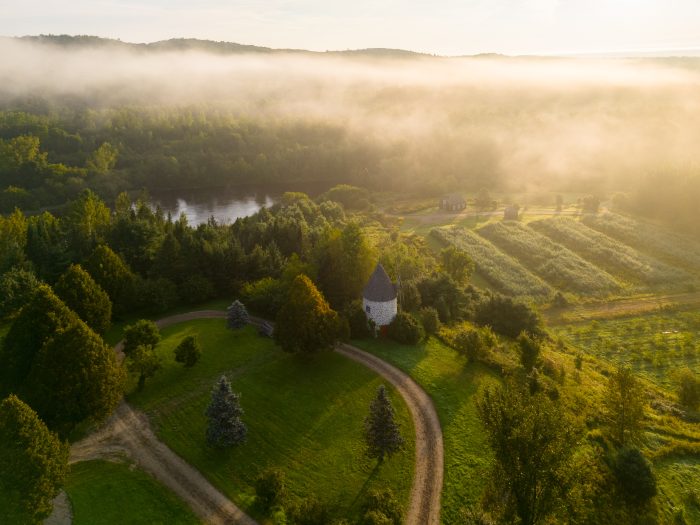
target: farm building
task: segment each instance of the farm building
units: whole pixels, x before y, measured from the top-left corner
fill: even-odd
[[[366,316],[375,323],[377,327],[389,325],[394,319],[397,313],[397,293],[396,288],[381,264],[377,264],[376,268],[370,277],[363,291],[363,306]]]
[[[518,220],[519,216],[519,211],[520,209],[518,205],[509,205],[511,206],[507,206],[504,210],[504,220]]]
[[[465,209],[467,205],[465,198],[460,195],[456,194],[451,194],[440,197],[439,208],[448,211],[457,211]]]

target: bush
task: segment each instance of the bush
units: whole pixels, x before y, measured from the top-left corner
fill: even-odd
[[[637,448],[624,448],[619,452],[615,461],[614,472],[623,493],[630,501],[639,504],[643,503],[655,496],[657,492],[656,480],[650,463]]]
[[[268,510],[275,505],[282,502],[286,494],[286,480],[284,472],[277,468],[268,468],[260,473],[257,478],[255,484],[255,488],[257,500],[264,509]]]
[[[520,333],[524,331],[534,335],[541,335],[541,322],[536,312],[531,309],[526,305],[512,300],[506,297],[495,295],[486,300],[481,302],[477,307],[475,314],[475,321],[479,324],[485,326],[490,326],[495,332],[515,339]]]
[[[174,350],[176,362],[182,363],[187,368],[194,366],[200,358],[202,353],[201,345],[200,345],[196,336],[186,336]]]
[[[471,361],[476,361],[482,358],[487,350],[482,339],[480,332],[476,328],[467,327],[458,330],[454,337],[453,343],[457,351],[461,354],[466,356]]]
[[[289,513],[292,519],[292,523],[299,525],[327,525],[329,522],[329,509],[324,505],[313,495],[304,499],[296,505],[289,509]]]
[[[389,336],[396,341],[403,344],[415,345],[425,337],[425,333],[422,326],[414,316],[406,312],[399,312],[392,323],[389,325],[388,332]]]
[[[362,523],[365,525],[386,524],[391,525],[400,525],[403,521],[403,514],[401,506],[391,490],[387,489],[375,489],[369,492],[365,503],[362,508],[364,514]]]
[[[180,284],[178,292],[181,301],[189,305],[201,303],[215,296],[215,290],[210,280],[200,275],[192,275],[186,279]]]
[[[522,332],[517,339],[521,364],[525,368],[526,372],[530,372],[539,361],[541,348],[540,343],[536,339],[524,332]]]
[[[678,372],[676,379],[678,385],[677,392],[679,401],[682,406],[691,410],[696,409],[700,403],[700,380],[691,370],[686,368]]]
[[[437,310],[433,307],[425,307],[420,310],[420,315],[424,330],[427,334],[432,335],[436,334],[440,328],[440,323],[439,316]]]
[[[351,339],[360,339],[372,336],[374,331],[367,317],[360,301],[359,301],[354,301],[346,308],[345,317],[349,325],[350,335]]]

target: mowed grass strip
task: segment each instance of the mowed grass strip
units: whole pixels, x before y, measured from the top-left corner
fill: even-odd
[[[254,503],[254,482],[258,474],[267,467],[278,467],[285,471],[292,497],[314,496],[332,507],[335,516],[356,519],[366,491],[374,487],[390,487],[403,504],[407,504],[414,468],[414,431],[408,410],[401,397],[380,377],[366,368],[337,354],[330,352],[308,357],[290,355],[283,352],[269,339],[258,336],[253,326],[237,331],[227,330],[223,318],[193,321],[169,327],[163,331],[164,339],[158,347],[164,368],[150,381],[142,392],[132,392],[135,382],[133,377],[129,401],[149,414],[159,437],[188,462],[196,467],[218,488],[255,517],[262,518]],[[248,431],[248,443],[225,451],[214,451],[205,445],[206,418],[204,413],[209,403],[212,386],[223,372],[230,378],[234,391],[240,392]],[[366,457],[363,439],[363,421],[378,387],[382,383],[387,384],[406,443],[406,449],[376,468],[376,462]],[[187,335],[197,335],[203,348],[202,360],[189,370],[174,361],[173,349]]]
[[[616,276],[645,285],[677,285],[690,280],[691,276],[687,273],[641,253],[637,250],[585,225],[581,222],[568,218],[558,217],[530,222],[528,226],[545,235],[554,241],[563,245],[592,263],[601,267]]]
[[[72,465],[65,488],[71,503],[73,515],[73,525],[111,525],[119,523],[133,525],[196,525],[202,523],[178,497],[147,474],[126,464],[103,461],[88,461]]]
[[[393,364],[413,377],[432,398],[442,425],[445,457],[442,499],[441,522],[448,525],[464,523],[459,514],[461,509],[478,502],[487,480],[492,458],[481,423],[478,418],[475,403],[478,392],[484,387],[498,384],[499,380],[495,374],[480,364],[466,363],[466,359],[436,339],[431,339],[416,346],[404,346],[385,339],[352,341],[356,345]]]
[[[592,295],[606,295],[620,290],[620,284],[611,275],[582,258],[563,246],[523,224],[513,221],[504,221],[487,225],[477,230],[477,233],[490,241],[510,255],[514,257],[535,273],[559,290],[572,292],[583,296]]]
[[[485,281],[497,291],[510,296],[529,298],[547,298],[553,293],[552,288],[539,278],[530,272],[517,261],[501,251],[488,241],[469,230],[457,227],[448,228],[432,229],[431,235],[440,240],[444,244],[453,244],[467,253],[475,263],[476,270]]]

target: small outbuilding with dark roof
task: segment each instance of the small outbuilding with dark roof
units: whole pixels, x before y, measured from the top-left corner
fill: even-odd
[[[363,307],[368,318],[374,322],[376,326],[380,327],[388,325],[392,322],[397,313],[397,291],[395,286],[381,264],[377,264],[376,268],[370,277],[363,291]]]

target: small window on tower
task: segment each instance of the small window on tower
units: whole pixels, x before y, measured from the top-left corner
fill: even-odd
[[[366,305],[366,313],[370,313],[370,309],[371,310],[369,305]]]

